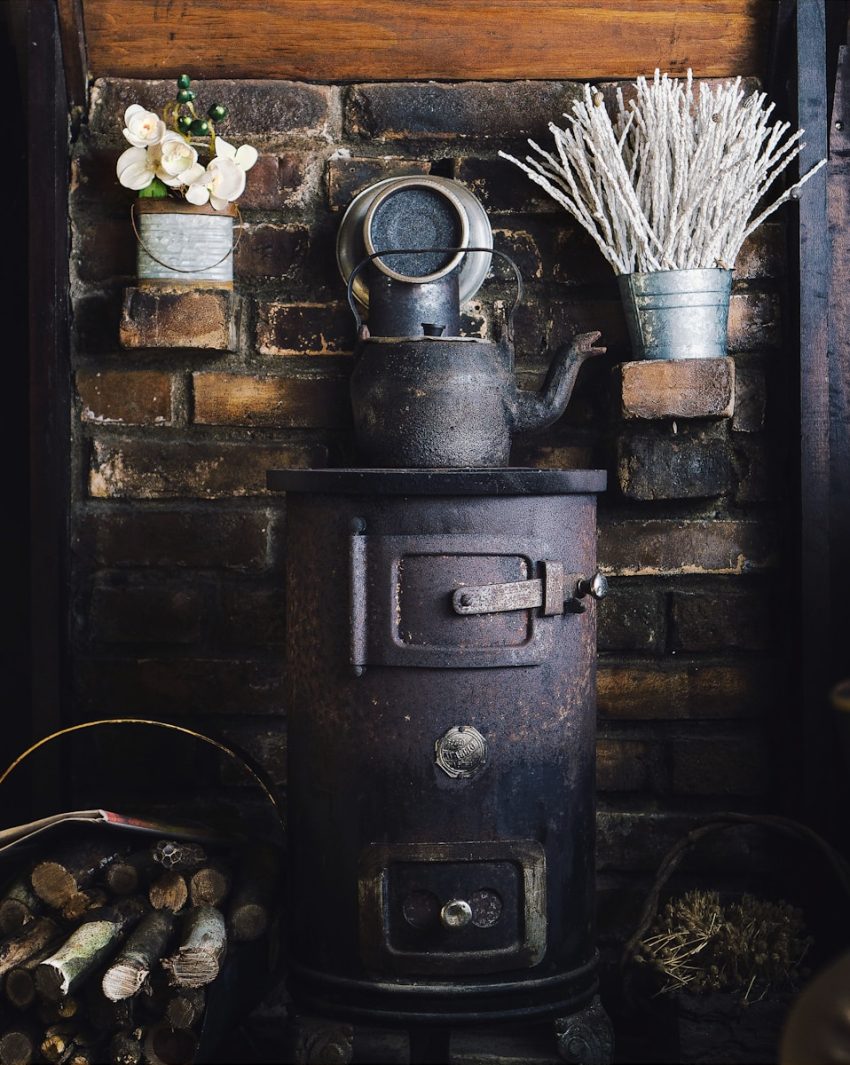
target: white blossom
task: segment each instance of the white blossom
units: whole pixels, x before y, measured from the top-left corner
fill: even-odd
[[[215,157],[208,165],[204,174],[196,181],[190,184],[185,194],[188,202],[198,205],[202,205],[208,202],[217,210],[221,210],[240,196],[244,190],[246,181],[245,172],[234,160],[226,157]]]
[[[150,149],[138,147],[132,147],[125,150],[117,160],[116,171],[120,184],[125,187],[135,190],[141,190],[148,187],[157,175],[157,168],[159,161],[159,150],[157,145]]]
[[[168,130],[163,136],[160,146],[160,159],[156,169],[156,175],[166,186],[175,187],[190,184],[195,172],[194,168],[197,164],[198,154],[194,147],[177,133]],[[191,176],[186,176],[191,170]]]
[[[122,134],[133,147],[144,148],[159,144],[166,133],[166,127],[164,122],[156,113],[148,111],[138,104],[133,104],[126,109],[124,117],[125,127]]]
[[[241,146],[237,149],[231,144],[220,137],[216,137],[216,157],[231,160],[245,173],[254,166],[258,157],[258,151],[253,147],[246,144]]]

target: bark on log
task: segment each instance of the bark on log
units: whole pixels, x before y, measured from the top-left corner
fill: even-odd
[[[28,1026],[24,1025],[7,1030],[0,1038],[0,1064],[5,1065],[29,1065],[35,1059],[38,1049],[39,1042],[35,1033],[30,1030]]]
[[[207,860],[206,850],[199,844],[185,841],[159,840],[154,846],[151,853],[154,861],[164,869],[179,872],[191,872],[203,865]]]
[[[142,1058],[142,1047],[140,1042],[130,1031],[122,1031],[115,1034],[110,1041],[108,1054],[110,1065],[140,1065]]]
[[[245,853],[240,866],[236,887],[232,896],[228,914],[228,931],[235,941],[249,941],[257,939],[265,933],[269,925],[275,902],[275,894],[280,878],[280,852],[270,847],[256,847]]]
[[[121,901],[114,906],[92,911],[87,915],[88,919],[72,934],[52,956],[37,967],[35,978],[38,992],[52,1002],[67,995],[82,984],[91,973],[117,949],[127,932],[144,914],[146,907],[142,900],[132,897]]]
[[[107,868],[104,878],[108,887],[115,895],[130,895],[146,886],[157,867],[153,864],[152,857],[149,851],[139,851],[113,863]]]
[[[195,1059],[199,1043],[197,1036],[191,1031],[173,1028],[164,1022],[149,1029],[143,1043],[144,1060],[149,1065],[190,1065]]]
[[[110,864],[125,853],[127,848],[116,847],[114,843],[108,846],[102,841],[77,841],[67,844],[48,859],[35,865],[31,878],[32,888],[37,896],[50,906],[60,910],[70,897],[90,885],[103,871]]]
[[[204,906],[221,907],[229,892],[231,884],[231,878],[228,872],[219,865],[206,865],[194,872],[191,876],[189,882],[189,892],[192,905],[196,907]]]
[[[103,992],[107,999],[116,1002],[133,996],[139,991],[155,964],[163,955],[174,927],[174,917],[169,911],[156,911],[146,916],[130,936],[117,957],[106,971],[102,981]]]
[[[176,953],[163,960],[162,964],[173,986],[188,987],[200,987],[212,982],[217,976],[226,951],[226,932],[224,919],[220,911],[212,907],[200,907],[189,911],[186,918],[183,939]]]
[[[35,999],[36,994],[34,980],[34,970],[40,962],[51,956],[55,948],[51,944],[33,956],[7,972],[3,986],[4,993],[9,1002],[18,1009],[23,1010],[28,1009]]]
[[[20,934],[0,944],[0,976],[20,965],[42,951],[59,937],[59,928],[50,918],[40,917],[29,923]]]
[[[12,935],[19,931],[35,917],[41,911],[41,903],[26,880],[22,879],[15,882],[7,891],[0,902],[0,934],[7,935]]]
[[[192,1029],[202,1017],[205,1009],[206,999],[205,991],[201,988],[184,988],[170,999],[165,1009],[165,1020],[173,1027],[179,1029]]]
[[[149,891],[149,899],[155,910],[167,910],[173,913],[178,913],[185,907],[188,901],[189,893],[185,878],[181,873],[169,871],[161,874],[151,885]]]
[[[108,898],[105,892],[96,888],[91,889],[75,892],[61,908],[62,918],[70,922],[77,921],[88,911],[107,905]]]

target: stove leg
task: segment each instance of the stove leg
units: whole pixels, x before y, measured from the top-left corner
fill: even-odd
[[[555,1021],[556,1037],[559,1056],[568,1065],[610,1065],[613,1059],[614,1043],[613,1030],[607,1014],[601,1005],[600,998],[596,995],[588,1007],[576,1013]]]
[[[287,1059],[297,1065],[350,1065],[353,1055],[354,1028],[350,1025],[321,1018],[296,1016],[289,1021],[288,1041],[291,1049]]]

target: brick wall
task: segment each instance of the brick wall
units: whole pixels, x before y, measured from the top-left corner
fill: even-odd
[[[364,84],[340,87],[289,83],[213,82],[198,86],[201,101],[223,100],[230,109],[227,138],[262,150],[241,204],[245,227],[236,255],[237,291],[151,295],[132,291],[135,247],[129,219],[130,197],[114,177],[123,109],[131,102],[160,107],[173,93],[172,83],[108,80],[95,83],[88,119],[75,145],[71,188],[74,329],[73,632],[75,711],[79,719],[123,713],[176,718],[218,730],[246,748],[284,784],[285,716],[282,677],[281,549],[284,502],[263,489],[267,467],[343,464],[354,459],[345,403],[353,330],[335,263],[334,240],[341,213],[359,188],[385,176],[418,171],[456,177],[470,186],[490,212],[497,246],[517,257],[528,285],[517,323],[519,373],[524,386],[539,384],[553,346],[575,332],[600,328],[610,354],[583,369],[569,412],[544,437],[515,444],[514,464],[606,467],[612,488],[600,501],[599,558],[612,592],[600,609],[599,718],[600,864],[604,927],[613,933],[630,915],[624,884],[640,888],[667,845],[708,809],[770,807],[782,758],[775,693],[783,683],[782,484],[787,479],[781,310],[784,237],[781,223],[767,224],[744,248],[737,267],[728,338],[736,373],[734,416],[658,421],[634,415],[653,395],[626,398],[627,383],[612,368],[631,357],[613,276],[591,243],[526,177],[496,156],[499,147],[522,152],[527,135],[545,142],[547,121],[560,119],[577,89],[573,83]],[[485,336],[510,294],[508,275],[499,270],[465,309],[464,330]]]

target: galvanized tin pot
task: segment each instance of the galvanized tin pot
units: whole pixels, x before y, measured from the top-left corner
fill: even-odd
[[[140,199],[134,205],[133,224],[137,239],[137,278],[142,285],[196,286],[233,288],[234,219],[238,213],[234,204],[220,211],[208,205],[197,206],[172,200]]]
[[[620,275],[618,279],[633,351],[634,359],[669,360],[724,357],[727,352],[727,331],[732,271],[723,269],[702,269],[698,270],[676,270]]]

